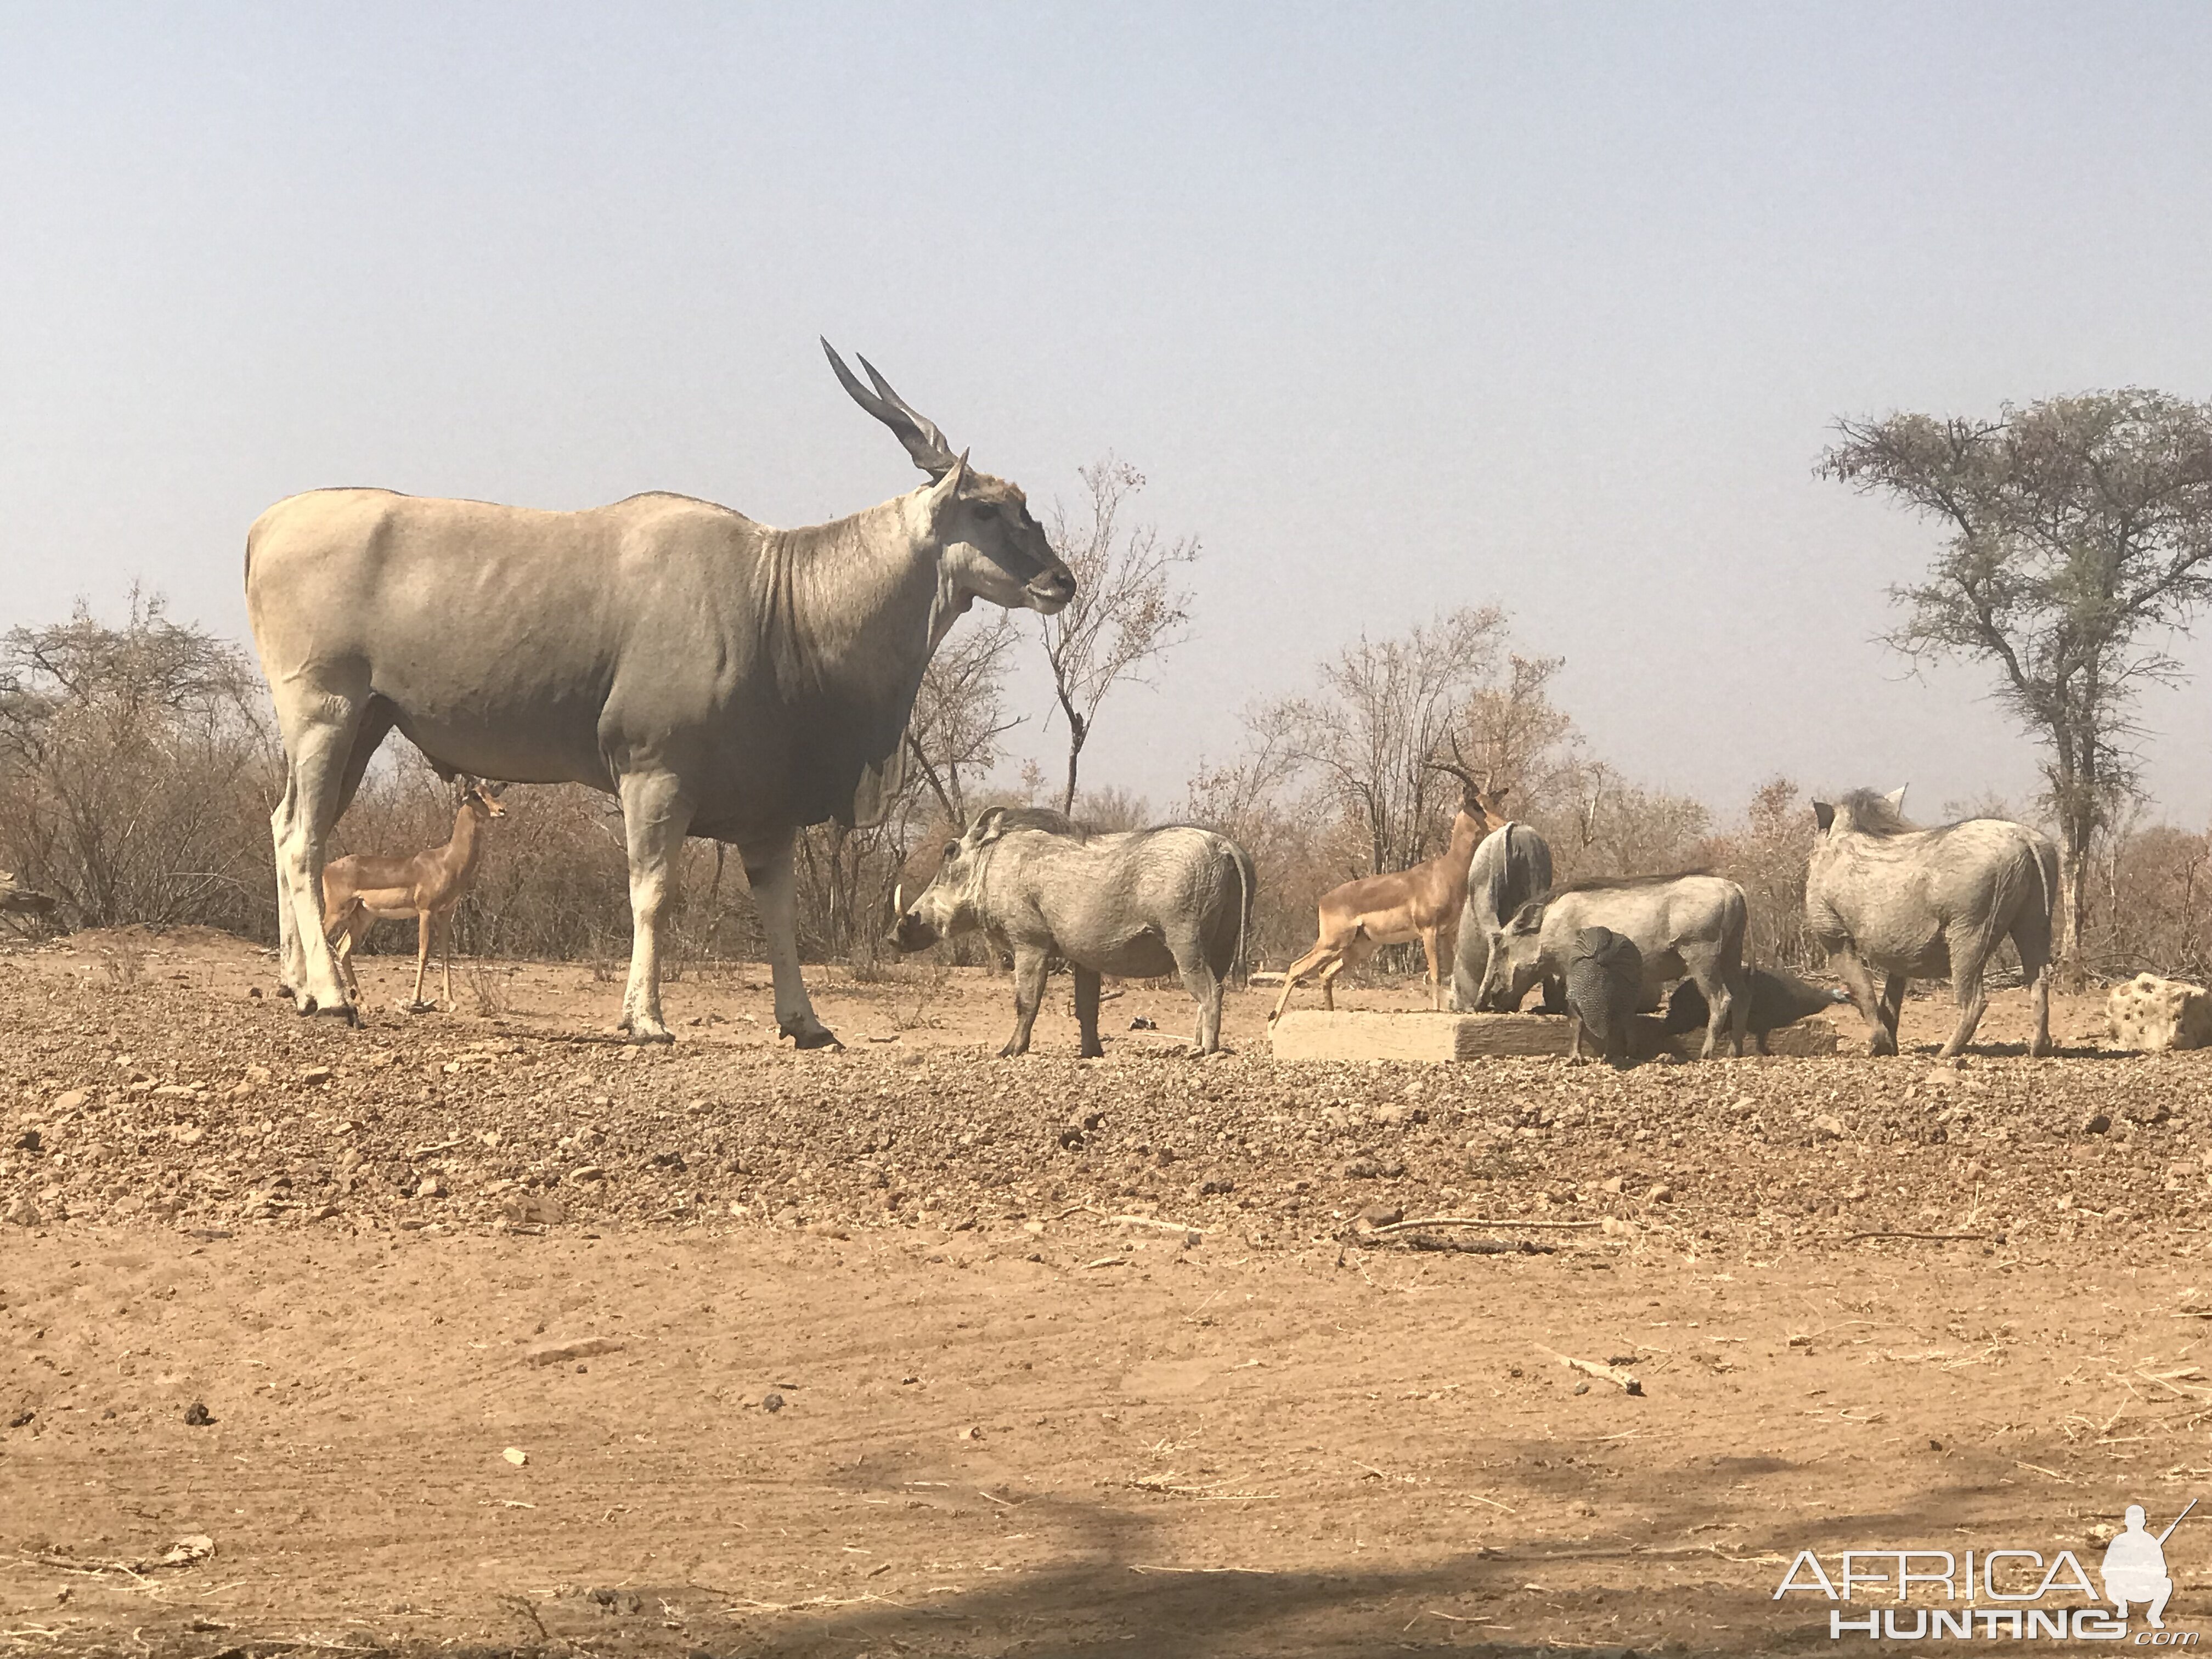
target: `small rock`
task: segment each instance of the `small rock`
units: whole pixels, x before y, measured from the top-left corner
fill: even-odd
[[[1618,1194],[1623,1192],[1625,1186],[1625,1177],[1617,1175],[1608,1178],[1601,1183],[1602,1190],[1608,1194]]]
[[[970,1442],[981,1442],[985,1437],[984,1432],[980,1426],[971,1425],[960,1430],[956,1437],[963,1441]]]
[[[2087,1134],[2100,1135],[2107,1133],[2112,1127],[2112,1120],[2109,1115],[2102,1112],[2097,1112],[2087,1118],[2081,1125],[2082,1131]]]
[[[1850,1131],[1841,1119],[1832,1114],[1821,1114],[1813,1118],[1812,1126],[1817,1139],[1840,1140],[1848,1138]]]
[[[418,1199],[442,1198],[448,1195],[448,1188],[442,1176],[433,1175],[423,1177],[416,1188],[413,1195]]]
[[[523,1467],[528,1463],[528,1455],[521,1449],[509,1446],[503,1450],[501,1455],[506,1462],[516,1467]]]
[[[1590,1392],[1590,1385],[1586,1382],[1578,1382],[1573,1387],[1571,1391],[1574,1395],[1586,1395]]]
[[[600,1182],[608,1178],[608,1171],[605,1167],[592,1164],[580,1165],[567,1173],[565,1179],[571,1183],[586,1183]]]
[[[28,1198],[20,1196],[9,1202],[3,1212],[0,1212],[0,1218],[11,1224],[30,1227],[40,1224],[40,1212]]]
[[[1370,1227],[1379,1228],[1395,1224],[1403,1219],[1404,1212],[1402,1205],[1377,1202],[1367,1206],[1359,1212],[1358,1219]]]
[[[74,1112],[82,1109],[88,1103],[89,1097],[88,1091],[79,1090],[71,1090],[57,1096],[52,1103],[52,1109],[58,1113]]]
[[[34,1408],[25,1408],[9,1419],[8,1426],[12,1429],[26,1426],[34,1419],[36,1413]]]
[[[261,1000],[264,994],[259,986],[252,986],[247,988],[246,994],[249,1000]]]
[[[507,1199],[501,1206],[501,1212],[511,1224],[556,1225],[566,1220],[565,1206],[560,1200],[549,1194],[517,1194]]]
[[[15,1144],[16,1149],[35,1152],[44,1150],[44,1142],[41,1131],[36,1128],[26,1128],[18,1137]]]
[[[1132,1018],[1128,1028],[1132,1030],[1155,1030],[1158,1029],[1156,1021],[1147,1017],[1139,1016]]]
[[[1648,1201],[1660,1203],[1670,1202],[1674,1196],[1673,1188],[1662,1183],[1653,1186],[1645,1195]]]
[[[196,1401],[187,1407],[183,1415],[183,1421],[189,1426],[204,1426],[212,1425],[216,1420],[203,1402]]]
[[[1382,1172],[1382,1164],[1373,1158],[1362,1157],[1347,1160],[1340,1168],[1341,1176],[1350,1179],[1372,1179],[1380,1176]]]
[[[327,1066],[316,1066],[305,1068],[298,1075],[298,1081],[304,1085],[317,1086],[325,1084],[331,1080],[334,1073],[332,1068]]]
[[[784,1407],[785,1402],[782,1395],[776,1392],[769,1392],[763,1396],[761,1403],[763,1410],[771,1413],[778,1413]]]

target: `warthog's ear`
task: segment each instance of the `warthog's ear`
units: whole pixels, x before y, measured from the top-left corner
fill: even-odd
[[[1901,811],[1904,799],[1905,796],[1907,786],[1901,786],[1887,793],[1884,798],[1894,811]]]
[[[1816,800],[1812,803],[1818,830],[1825,834],[1832,825],[1835,818],[1835,807],[1830,803]]]
[[[1000,838],[1005,832],[1004,820],[1006,808],[994,805],[980,815],[970,829],[966,838],[970,845],[980,847]]]

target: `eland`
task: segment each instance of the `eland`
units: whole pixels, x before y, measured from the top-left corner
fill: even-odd
[[[635,1041],[670,1041],[660,1008],[659,927],[677,855],[687,834],[733,844],[746,868],[769,948],[778,1029],[804,1048],[836,1043],[806,996],[798,952],[793,848],[798,829],[817,822],[868,823],[889,806],[903,779],[905,732],[926,665],[947,631],[975,600],[1054,614],[1073,598],[1075,582],[1015,485],[977,471],[863,359],[864,386],[823,341],[830,365],[854,400],[893,431],[930,483],[826,526],[775,530],[711,502],[658,492],[580,512],[553,512],[349,488],[298,495],[268,509],[248,532],[245,578],[249,617],[285,744],[286,784],[272,817],[284,982],[302,1012],[356,1018],[325,933],[321,888],[326,839],[386,734],[397,728],[443,772],[528,783],[576,782],[617,796],[624,821],[635,933],[622,1024]]]

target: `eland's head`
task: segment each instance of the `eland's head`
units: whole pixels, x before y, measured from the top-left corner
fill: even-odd
[[[889,428],[933,483],[918,495],[940,557],[951,613],[964,611],[977,597],[1009,609],[1024,608],[1051,615],[1064,607],[1074,595],[1075,578],[1054,551],[1018,486],[969,467],[965,452],[956,453],[936,425],[906,403],[864,356],[857,359],[873,386],[861,383],[824,339],[823,348],[841,383],[855,402]]]

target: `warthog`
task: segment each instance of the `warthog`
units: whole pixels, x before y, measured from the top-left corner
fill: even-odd
[[[1098,1024],[1102,974],[1144,978],[1176,973],[1200,1006],[1196,1041],[1201,1054],[1218,1051],[1223,991],[1242,954],[1255,886],[1252,861],[1237,844],[1210,830],[1181,825],[1095,835],[1048,809],[993,807],[945,848],[941,868],[910,905],[900,902],[891,939],[902,951],[925,948],[939,938],[978,930],[1014,957],[1018,1024],[1001,1055],[1026,1054],[1044,991],[1048,957],[1057,954],[1071,965],[1083,1056],[1103,1054]]]
[[[1902,999],[1909,977],[1950,977],[1961,1015],[1941,1054],[1955,1056],[1971,1039],[1987,1003],[1982,980],[1989,957],[2002,939],[2011,938],[2031,991],[2035,1024],[2031,1054],[2050,1054],[2048,975],[2058,860],[2050,840],[2030,828],[2002,819],[1976,818],[1933,829],[1921,829],[1903,819],[1903,788],[1887,795],[1855,790],[1835,803],[1813,803],[1820,833],[1808,864],[1806,910],[1808,925],[1869,1026],[1869,1052],[1893,1055]],[[1873,972],[1887,976],[1877,997]]]
[[[1505,923],[1522,904],[1552,888],[1553,861],[1547,842],[1530,826],[1514,820],[1492,831],[1477,847],[1469,867],[1466,896],[1459,920],[1453,975],[1451,1007],[1461,1012],[1513,1012],[1482,1000],[1495,941]],[[1557,981],[1545,981],[1545,1009],[1554,1012],[1565,1005]]]
[[[1776,1030],[1850,1000],[1847,993],[1837,988],[1809,985],[1789,975],[1759,968],[1748,973],[1749,999],[1748,1029],[1759,1053],[1765,1054],[1767,1036]],[[1676,986],[1668,1000],[1663,1030],[1667,1035],[1676,1035],[1705,1027],[1711,1016],[1705,996],[1694,981],[1685,980]]]
[[[1697,980],[1711,1009],[1701,1057],[1711,1057],[1728,1027],[1732,1054],[1741,1054],[1748,1010],[1742,961],[1747,910],[1742,890],[1735,883],[1700,872],[1684,874],[1596,878],[1570,883],[1522,906],[1508,922],[1492,954],[1484,994],[1515,1005],[1540,977],[1565,974],[1577,933],[1604,927],[1632,940],[1642,957],[1644,991],[1637,1006],[1656,1009],[1662,985],[1685,975]]]
[[[1565,978],[1567,1005],[1574,1022],[1569,1063],[1582,1064],[1582,1037],[1587,1032],[1607,1060],[1620,1066],[1630,1063],[1632,1022],[1644,991],[1644,969],[1640,953],[1632,940],[1606,927],[1584,928],[1575,935],[1570,949]]]

